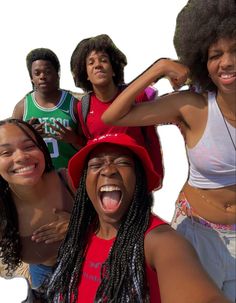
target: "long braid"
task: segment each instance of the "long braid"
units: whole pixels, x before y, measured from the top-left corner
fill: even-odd
[[[59,293],[62,297],[61,302],[75,302],[77,295],[77,288],[79,281],[80,272],[83,261],[83,257],[86,247],[89,230],[89,228],[94,220],[96,213],[87,195],[85,183],[87,172],[86,169],[81,178],[80,185],[76,194],[74,206],[72,212],[67,234],[59,249],[57,266],[48,286],[48,291],[47,293],[49,302],[55,302]],[[71,294],[73,294],[73,298],[71,300]]]
[[[105,302],[149,302],[149,291],[146,283],[145,270],[144,243],[144,234],[148,226],[152,202],[152,196],[147,193],[145,173],[137,160],[136,167],[136,186],[133,201],[127,214],[120,226],[117,236],[107,260],[103,265],[101,271],[101,283],[98,289],[95,300],[96,303]],[[85,183],[87,171],[85,171],[81,179],[79,187],[76,196],[67,235],[59,250],[58,261],[57,267],[48,286],[48,298],[49,302],[76,302],[77,297],[78,285],[81,274],[81,269],[89,233],[96,217],[96,213],[87,195]]]
[[[108,257],[107,261],[103,264],[101,272],[101,283],[97,292],[95,302],[99,303],[102,302],[148,302],[149,293],[145,280],[145,268],[144,245],[144,234],[148,226],[152,202],[151,196],[147,194],[146,186],[143,169],[140,165],[136,165],[136,186],[133,203],[132,203],[127,215],[120,227],[116,239]]]

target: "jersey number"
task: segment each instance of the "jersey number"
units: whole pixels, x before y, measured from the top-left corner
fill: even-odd
[[[50,153],[51,158],[57,158],[59,156],[59,152],[57,140],[53,138],[44,138],[44,140],[47,146]]]

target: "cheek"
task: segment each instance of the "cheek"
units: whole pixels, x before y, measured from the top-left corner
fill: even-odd
[[[133,196],[136,184],[136,175],[132,172],[130,173],[126,173],[124,176],[124,180],[125,186],[127,190],[127,192],[129,196],[129,198],[132,198]]]
[[[91,201],[93,201],[96,193],[96,177],[90,173],[89,175],[89,172],[86,178],[86,190],[89,197]]]

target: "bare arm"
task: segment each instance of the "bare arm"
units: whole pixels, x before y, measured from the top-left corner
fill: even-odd
[[[156,81],[157,78],[164,76],[168,77],[173,85],[177,88],[186,81],[188,74],[188,68],[176,62],[166,59],[162,59],[157,62],[128,86],[115,100],[102,116],[102,119],[105,123],[124,126],[130,126],[154,124],[176,121],[180,113],[177,106],[182,99],[182,95],[180,97],[178,92],[170,96],[166,96],[162,98],[159,98],[158,102],[149,102],[145,104],[134,105],[135,97],[150,84]],[[165,98],[165,103],[159,101],[164,98]],[[173,110],[171,112],[167,111],[171,109]]]
[[[23,119],[24,109],[24,98],[18,102],[15,106],[12,114],[12,118],[21,119],[21,120]]]
[[[230,301],[225,298],[204,270],[195,252],[190,243],[169,226],[161,226],[151,231],[145,238],[145,255],[148,263],[157,273],[161,296],[162,303],[200,303],[230,303]]]

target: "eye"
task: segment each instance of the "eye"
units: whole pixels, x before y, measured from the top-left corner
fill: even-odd
[[[13,153],[9,150],[2,150],[4,151],[0,151],[0,156],[3,157],[8,157]]]
[[[88,169],[92,170],[96,170],[101,168],[104,164],[103,162],[99,161],[89,161],[88,164]]]
[[[209,54],[208,56],[208,60],[212,60],[217,59],[221,56],[221,53],[216,53],[212,54]]]
[[[133,167],[134,165],[134,163],[132,159],[128,158],[119,158],[115,160],[114,163],[115,165],[120,166],[124,166]]]

